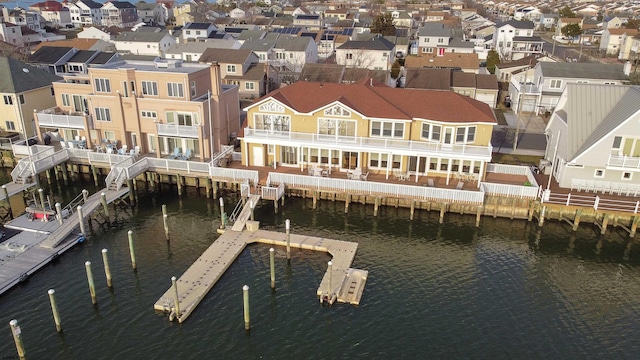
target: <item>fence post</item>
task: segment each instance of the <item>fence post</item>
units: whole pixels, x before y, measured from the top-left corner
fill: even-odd
[[[634,215],[636,212],[637,214],[640,207],[640,201],[637,201],[636,204],[634,211]]]
[[[595,210],[597,210],[600,198],[598,197],[600,196],[596,196],[595,198],[594,205],[595,206],[593,206]]]
[[[567,196],[566,206],[569,206],[570,204],[571,193],[570,192]]]

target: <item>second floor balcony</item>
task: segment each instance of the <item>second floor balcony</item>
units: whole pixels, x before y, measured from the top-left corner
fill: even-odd
[[[330,135],[322,134],[264,130],[244,128],[244,138],[246,142],[258,142],[275,145],[319,147],[332,148],[348,151],[379,152],[389,152],[395,154],[414,156],[431,156],[459,158],[490,161],[492,150],[492,145],[485,146],[461,144],[447,144],[440,142],[404,140],[386,138]]]
[[[62,128],[83,129],[91,127],[91,115],[80,112],[74,112],[64,111],[56,107],[34,113],[39,127]]]
[[[626,170],[636,171],[640,171],[640,157],[636,157],[623,155],[610,155],[607,163],[607,167],[618,168],[622,168]]]
[[[521,81],[516,77],[512,76],[511,81],[511,85],[515,87],[516,90],[523,93],[523,95],[539,95],[543,92],[542,91],[541,87],[540,87],[534,83],[530,82],[526,82],[526,83]]]
[[[178,137],[187,138],[196,138],[197,140],[200,130],[200,126],[196,126],[180,125],[172,123],[168,124],[157,124],[157,128],[158,136]]]

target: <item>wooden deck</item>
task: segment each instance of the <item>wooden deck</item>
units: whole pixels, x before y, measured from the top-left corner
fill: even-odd
[[[26,184],[16,184],[16,183],[12,181],[12,182],[3,185],[5,185],[6,186],[8,195],[10,197],[21,192],[30,188],[36,186],[36,183],[34,182]],[[4,190],[3,192],[0,188],[0,201],[5,200]]]
[[[286,234],[261,230],[253,232],[247,231],[240,232],[228,230],[217,239],[183,274],[177,281],[178,297],[180,313],[177,317],[175,313],[175,298],[173,289],[169,288],[154,305],[154,309],[170,313],[170,318],[176,317],[180,323],[185,321],[201,301],[248,244],[257,242],[273,245],[286,246]],[[290,247],[327,252],[333,256],[332,264],[331,282],[334,293],[340,295],[338,301],[359,304],[366,280],[367,272],[350,268],[357,249],[357,243],[307,236],[290,234]],[[330,273],[326,272],[316,292],[320,296],[326,292],[329,286]],[[352,286],[355,280],[357,284]]]
[[[77,244],[83,235],[75,232],[79,224],[78,214],[73,214],[61,224],[56,220],[46,222],[38,221],[29,221],[25,214],[5,224],[7,228],[22,231],[0,243],[0,294],[5,292],[31,275],[70,248]],[[109,203],[126,194],[130,189],[124,188],[119,191],[109,191],[105,189],[91,196],[83,206],[85,218],[89,217],[101,201],[101,192],[105,192]]]

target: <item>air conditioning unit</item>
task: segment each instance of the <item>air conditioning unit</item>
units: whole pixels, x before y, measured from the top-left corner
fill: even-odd
[[[539,162],[539,168],[541,173],[545,175],[549,175],[551,174],[552,164],[549,160],[545,159],[540,159]]]

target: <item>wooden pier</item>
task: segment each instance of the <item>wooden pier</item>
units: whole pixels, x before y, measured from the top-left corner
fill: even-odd
[[[286,234],[261,230],[240,232],[229,230],[221,235],[185,272],[177,281],[180,314],[175,314],[175,294],[172,288],[168,289],[154,305],[154,309],[169,313],[171,319],[177,318],[179,322],[184,322],[200,302],[244,249],[249,244],[258,242],[273,245],[286,246]],[[367,277],[368,272],[364,270],[350,269],[351,265],[356,253],[357,243],[307,236],[290,234],[290,247],[311,250],[327,252],[332,255],[332,274],[326,272],[317,291],[318,296],[323,296],[328,290],[331,282],[332,293],[336,295],[339,302],[359,304]]]
[[[25,280],[31,275],[83,239],[83,234],[73,232],[79,226],[79,217],[75,213],[61,223],[56,219],[49,221],[29,221],[25,214],[5,224],[6,228],[22,231],[0,243],[0,294],[4,293],[17,284]],[[124,188],[118,191],[113,191],[105,189],[89,197],[83,204],[84,211],[83,215],[86,220],[92,213],[101,204],[101,192],[106,194],[108,203],[112,202],[129,192],[129,188]]]

